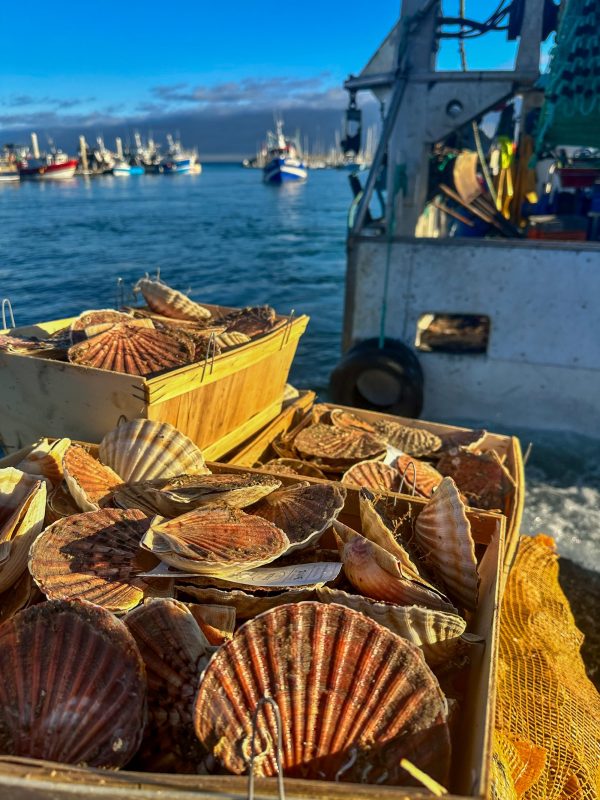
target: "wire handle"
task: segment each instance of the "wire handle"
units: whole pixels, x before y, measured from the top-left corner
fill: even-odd
[[[214,362],[216,350],[216,336],[214,330],[210,335],[206,351],[203,368],[200,381],[202,383],[204,379],[209,358],[211,362],[210,371],[211,376],[214,368]]]
[[[285,790],[283,780],[283,774],[281,760],[281,755],[283,748],[281,715],[277,702],[271,696],[265,696],[259,700],[253,714],[252,719],[251,751],[250,758],[248,788],[248,800],[254,800],[254,762],[256,754],[255,751],[255,739],[257,728],[257,721],[259,712],[263,706],[268,704],[272,707],[274,714],[276,723],[277,739],[275,757],[276,757],[278,788],[279,800],[285,800]]]
[[[400,474],[401,478],[400,486],[397,493],[402,494],[402,489],[406,480],[408,487],[407,472],[410,466],[412,467],[413,473],[412,496],[415,496],[416,492],[416,483],[417,479],[416,468],[415,464],[411,459],[407,464],[403,471]]]
[[[9,298],[4,298],[2,301],[1,314],[2,312],[2,328],[5,329],[8,327],[6,323],[6,310],[8,307],[9,317],[11,324],[11,328],[16,328],[11,302]]]
[[[287,318],[282,337],[280,349],[283,349],[288,343],[291,336],[292,328],[293,321],[295,316],[295,309],[291,309],[290,313]]]

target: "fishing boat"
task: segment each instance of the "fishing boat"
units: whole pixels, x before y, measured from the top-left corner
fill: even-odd
[[[17,181],[19,180],[19,173],[16,158],[14,154],[5,147],[1,153],[0,151],[0,183],[5,183]]]
[[[543,0],[508,5],[482,24],[444,16],[441,3],[403,0],[399,20],[359,75],[345,81],[353,113],[356,92],[371,91],[387,111],[368,177],[353,176],[355,197],[349,217],[343,358],[332,375],[332,400],[341,403],[459,424],[477,420],[500,426],[570,431],[600,438],[598,403],[600,392],[600,321],[592,298],[600,296],[600,247],[594,201],[600,210],[597,189],[568,189],[564,173],[559,190],[544,190],[548,174],[542,154],[549,152],[558,167],[565,147],[600,148],[600,95],[587,78],[599,62],[590,50],[590,63],[574,84],[568,78],[578,51],[569,52],[568,15],[579,7],[568,3],[557,34],[557,49],[544,78],[552,82],[539,118],[541,45],[558,23]],[[435,64],[441,36],[459,40],[480,24],[481,35],[503,30],[518,46],[514,70],[466,70],[441,70]],[[478,126],[483,114],[500,106],[490,141]],[[544,123],[554,111],[554,126],[544,139]],[[536,172],[530,165],[534,153],[541,153]],[[527,212],[527,205],[535,191],[539,201]],[[554,217],[547,216],[546,204],[553,204]],[[492,157],[494,147],[499,151],[495,166]]]
[[[71,157],[59,149],[52,146],[49,153],[40,153],[36,133],[31,134],[32,148],[18,164],[19,175],[22,179],[43,180],[62,180],[72,178],[78,165],[78,160]]]
[[[308,175],[306,166],[300,154],[300,149],[298,143],[291,139],[286,138],[283,133],[283,123],[281,119],[276,119],[276,132],[268,131],[267,136],[267,152],[266,161],[263,171],[263,179],[265,183],[274,184],[280,184],[285,182],[300,181],[306,180]]]
[[[158,171],[168,174],[186,173],[197,174],[201,173],[201,167],[198,156],[197,150],[188,151],[183,149],[180,142],[173,139],[170,133],[167,137],[168,148],[167,152],[160,162]]]

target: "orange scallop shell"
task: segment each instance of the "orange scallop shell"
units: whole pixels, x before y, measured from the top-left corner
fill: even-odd
[[[440,458],[437,464],[438,471],[443,475],[453,478],[461,492],[466,498],[469,505],[487,509],[504,509],[504,499],[514,485],[511,477],[494,452],[482,454],[472,453],[465,450],[447,452]]]
[[[108,500],[112,491],[122,483],[120,477],[112,470],[93,458],[85,448],[79,445],[71,445],[65,453],[63,465],[66,484],[72,497],[82,511],[93,511],[98,510],[104,501]]]
[[[194,723],[198,738],[229,771],[239,774],[247,772],[251,753],[252,719],[261,698],[273,698],[281,714],[283,750],[281,757],[285,776],[358,782],[400,783],[400,759],[406,758],[435,779],[446,782],[450,753],[446,703],[438,683],[417,648],[361,614],[338,605],[308,602],[281,606],[248,622],[213,656],[201,680],[195,704]],[[267,705],[256,717],[255,776],[276,775],[275,744],[277,740],[275,716]]]
[[[149,308],[158,313],[171,318],[186,320],[206,320],[212,316],[208,309],[193,301],[183,293],[170,287],[160,280],[154,280],[146,277],[139,280],[134,288],[134,292],[141,292]]]
[[[235,630],[237,616],[235,607],[226,605],[212,604],[186,603],[186,606],[193,616],[202,631],[211,645],[219,646],[232,637]]]
[[[46,439],[41,439],[22,461],[18,464],[16,468],[28,474],[45,477],[55,488],[63,479],[63,456],[71,444],[71,439],[63,438],[51,443]]]
[[[436,469],[426,462],[418,460],[415,457],[404,454],[396,458],[393,465],[404,478],[402,489],[402,494],[412,494],[413,485],[417,495],[424,497],[431,497],[434,491],[441,482],[443,477]]]
[[[366,487],[375,491],[382,491],[397,492],[399,487],[400,479],[398,471],[392,467],[380,461],[370,460],[359,462],[348,469],[342,477],[341,482],[348,485],[362,487]]]
[[[194,350],[193,344],[190,340],[162,331],[140,327],[134,323],[119,323],[107,330],[69,348],[68,354],[70,362],[94,368],[142,376],[181,366],[193,360]]]
[[[374,427],[369,423],[357,415],[345,409],[337,408],[331,410],[330,415],[330,420],[331,424],[342,429],[349,429],[362,431],[377,435]]]
[[[235,310],[219,318],[218,322],[225,325],[227,333],[237,332],[246,334],[247,336],[252,337],[265,333],[273,329],[277,322],[275,310],[267,305],[262,306],[248,307]]]
[[[70,325],[71,339],[73,343],[81,341],[90,336],[100,332],[109,328],[116,324],[124,322],[130,322],[133,318],[131,314],[111,309],[102,309],[83,311]]]
[[[426,429],[410,426],[387,420],[380,420],[375,425],[376,435],[378,435],[391,445],[406,454],[418,457],[430,455],[440,449],[442,441],[439,437]]]
[[[76,597],[88,600],[117,613],[133,609],[145,597],[168,589],[168,582],[163,581],[156,591],[151,580],[137,577],[138,573],[148,571],[158,564],[157,560],[140,550],[140,541],[152,521],[138,510],[107,509],[79,514],[59,520],[48,527],[35,541],[30,551],[29,568],[38,586],[49,599],[68,599]]]
[[[325,474],[319,469],[308,462],[293,458],[282,457],[269,460],[265,463],[260,465],[260,467],[279,474],[295,475],[299,476],[314,477],[322,479],[326,478]]]
[[[385,454],[386,448],[382,440],[370,434],[351,429],[342,429],[334,426],[317,423],[300,431],[294,440],[294,446],[302,456],[311,458],[333,466],[349,466],[353,462],[378,457],[382,458]]]
[[[106,610],[81,600],[46,602],[22,611],[0,627],[0,751],[5,754],[96,767],[122,768],[136,751],[141,740],[146,714],[146,686],[144,666],[134,640],[125,626]]]

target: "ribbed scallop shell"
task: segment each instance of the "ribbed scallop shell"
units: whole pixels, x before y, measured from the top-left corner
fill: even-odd
[[[194,724],[199,739],[231,773],[246,773],[251,753],[252,717],[262,697],[272,697],[281,713],[283,746],[282,759],[283,773],[291,777],[395,784],[400,779],[400,760],[405,757],[436,780],[447,780],[450,750],[446,703],[438,683],[417,648],[361,614],[338,605],[307,602],[276,608],[245,624],[232,639],[214,655],[201,680],[195,705]],[[257,715],[254,775],[269,776],[276,774],[276,724],[272,709],[267,706]]]
[[[148,720],[135,766],[147,767],[153,771],[191,773],[202,771],[206,752],[195,736],[193,725],[193,706],[199,678],[213,650],[192,614],[184,604],[170,599],[146,600],[143,605],[128,613],[123,620],[135,640],[146,668],[148,691]]]
[[[142,376],[181,366],[192,361],[194,354],[193,343],[188,339],[162,331],[140,327],[134,323],[121,323],[69,348],[68,355],[70,362],[94,368]]]
[[[370,434],[350,429],[341,429],[334,426],[318,423],[301,430],[294,440],[294,446],[303,457],[308,457],[334,466],[349,466],[351,462],[384,456],[386,451],[385,445],[381,439],[375,437]]]
[[[300,476],[313,477],[323,479],[326,477],[324,473],[316,467],[309,463],[298,459],[288,458],[277,458],[266,462],[262,467],[278,474],[296,475]]]
[[[81,445],[71,445],[65,453],[63,464],[65,482],[71,495],[81,511],[93,511],[98,510],[104,501],[108,500],[112,491],[123,482],[113,470],[103,465],[89,454]]]
[[[129,322],[134,318],[128,313],[122,312],[112,309],[102,309],[98,310],[90,310],[82,312],[71,324],[70,329],[72,342],[75,343],[95,334],[107,329],[116,324],[124,322]]]
[[[343,487],[332,484],[314,484],[288,487],[272,492],[252,509],[252,513],[260,516],[284,531],[291,543],[287,553],[313,545],[330,526],[343,508],[347,492]]]
[[[401,481],[403,494],[412,494],[413,486],[417,495],[428,498],[431,497],[435,489],[441,484],[443,477],[435,468],[426,462],[420,461],[413,456],[405,455],[399,455],[394,462],[393,465],[404,478],[404,482]]]
[[[331,424],[342,429],[352,429],[377,435],[374,427],[368,422],[357,415],[345,409],[336,408],[331,410],[330,415],[330,420]]]
[[[163,581],[157,591],[151,580],[137,577],[138,573],[148,571],[156,565],[157,560],[140,550],[140,541],[151,521],[138,510],[103,509],[72,516],[53,523],[35,541],[30,552],[29,569],[40,589],[50,599],[83,598],[117,613],[128,611],[138,605],[144,598],[168,590],[169,581]]]
[[[380,461],[369,460],[359,462],[348,469],[341,478],[341,483],[352,486],[365,487],[377,491],[382,491],[397,492],[399,487],[400,479],[398,471],[392,467]]]
[[[139,508],[144,511],[151,509],[150,513],[170,517],[183,514],[199,506],[219,501],[236,508],[243,508],[257,502],[281,486],[281,481],[270,476],[247,473],[219,473],[206,475],[184,475],[125,486],[114,495],[115,502],[122,507]]]
[[[415,605],[409,606],[399,606],[388,602],[378,601],[330,587],[324,586],[316,590],[319,601],[326,603],[337,603],[361,613],[422,649],[427,663],[433,666],[452,661],[463,648],[460,638],[466,629],[466,621],[457,614],[443,611],[430,609]]]
[[[458,429],[440,435],[442,442],[441,453],[460,448],[464,448],[470,451],[476,451],[479,446],[483,443],[487,435],[487,431],[483,429],[477,429],[473,430],[465,429]]]
[[[140,291],[149,307],[154,311],[168,317],[185,320],[206,320],[212,316],[209,310],[191,300],[184,294],[170,287],[161,281],[151,279],[147,277],[139,280],[134,288],[134,292]]]
[[[217,335],[216,338],[217,344],[222,350],[227,349],[241,345],[251,341],[251,337],[245,333],[238,331],[225,331],[222,333]]]
[[[176,587],[177,596],[184,599],[193,598],[196,603],[228,606],[235,609],[237,620],[247,620],[278,606],[314,599],[316,597],[314,589],[292,589],[277,593],[261,594],[255,594],[238,589],[223,589],[211,587],[200,587],[187,584],[181,584]]]
[[[29,572],[25,570],[13,585],[0,594],[0,624],[13,617],[16,613],[44,599]]]
[[[134,483],[161,478],[167,478],[185,474],[208,474],[203,455],[199,448],[186,436],[169,423],[143,419],[136,419],[122,424],[105,435],[99,447],[99,457],[101,462],[112,469],[127,483]]]
[[[427,505],[418,515],[415,525],[415,538],[419,547],[426,555],[428,563],[443,582],[451,598],[467,609],[475,610],[477,606],[479,582],[474,542],[464,506],[455,483],[450,477],[444,479]]]
[[[14,468],[0,469],[0,593],[10,589],[26,569],[29,549],[43,526],[46,507],[47,488],[44,481]]]
[[[250,337],[253,337],[267,332],[274,328],[277,321],[275,310],[267,305],[262,306],[248,307],[235,310],[219,318],[218,322],[225,325],[227,334],[235,332],[243,333]]]
[[[287,550],[290,543],[284,532],[266,520],[223,504],[201,507],[169,521],[156,516],[142,542],[143,546],[166,563],[181,570],[203,575],[226,577],[239,571],[261,566],[274,560]]]
[[[34,448],[15,468],[32,475],[45,477],[55,487],[59,485],[63,478],[63,456],[71,444],[71,439],[63,438],[51,443],[46,439],[41,439]]]
[[[381,420],[374,424],[377,434],[392,446],[407,454],[418,457],[430,455],[440,449],[442,441],[438,436],[425,429],[409,426],[386,420]]]
[[[65,483],[63,482],[48,495],[47,500],[45,520],[46,526],[60,519],[81,512],[67,488]]]
[[[496,509],[503,510],[505,497],[514,485],[512,479],[494,452],[479,454],[469,452],[465,450],[461,450],[444,454],[439,460],[437,466],[440,473],[452,478],[470,505],[486,509]]]
[[[232,637],[235,630],[237,616],[235,607],[226,605],[187,603],[186,606],[193,616],[201,630],[211,645],[219,646]]]
[[[411,577],[406,576],[399,561],[377,544],[364,537],[346,526],[336,521],[334,527],[337,542],[346,577],[357,591],[367,597],[400,605],[419,605],[434,609],[452,611],[452,606],[442,594],[430,588],[428,583],[418,581]]]
[[[96,767],[120,768],[128,762],[139,746],[146,717],[145,695],[146,689],[144,666],[134,641],[124,625],[102,608],[77,600],[42,603],[21,612],[0,627],[0,751],[5,754]]]

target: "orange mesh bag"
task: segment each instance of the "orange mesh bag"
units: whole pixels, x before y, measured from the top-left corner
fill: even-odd
[[[587,677],[580,652],[583,636],[576,627],[567,601],[558,583],[558,559],[552,538],[539,536],[534,538],[522,537],[515,563],[509,575],[503,600],[500,621],[500,644],[493,766],[493,797],[499,800],[522,798],[529,800],[597,800],[600,796],[600,697]]]

